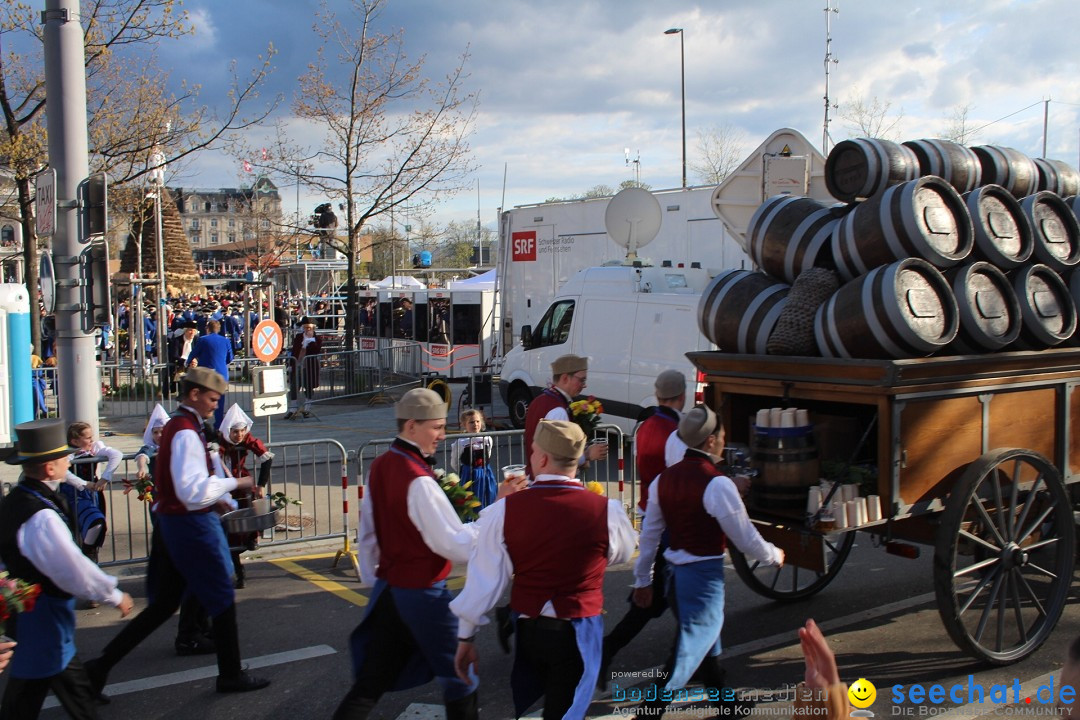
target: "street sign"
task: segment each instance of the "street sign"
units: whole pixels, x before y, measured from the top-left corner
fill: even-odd
[[[35,211],[36,231],[37,237],[50,237],[55,233],[56,213],[56,174],[55,169],[49,168],[37,174],[35,182]]]
[[[252,402],[252,413],[253,417],[260,417],[286,414],[288,406],[287,394],[283,393],[282,394],[260,397],[253,397]]]
[[[252,350],[256,358],[264,362],[270,362],[277,358],[283,348],[283,337],[279,326],[272,320],[263,320],[254,327],[252,334]]]

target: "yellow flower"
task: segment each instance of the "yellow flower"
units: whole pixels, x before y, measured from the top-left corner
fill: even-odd
[[[590,491],[602,496],[605,495],[605,490],[604,486],[600,483],[595,481],[590,481],[586,484],[586,488]]]

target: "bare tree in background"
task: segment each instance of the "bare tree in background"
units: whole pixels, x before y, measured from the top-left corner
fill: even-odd
[[[882,101],[876,96],[868,100],[853,93],[849,99],[840,104],[840,115],[846,122],[847,127],[853,136],[894,140],[899,140],[900,124],[904,116],[903,108],[898,109],[895,114],[890,114],[892,107],[891,101]]]
[[[967,144],[974,140],[975,131],[971,124],[970,114],[972,109],[972,104],[954,106],[941,135],[942,138],[961,144]]]
[[[292,108],[306,129],[318,128],[323,136],[310,151],[288,141],[261,164],[285,176],[294,176],[344,210],[344,236],[333,239],[348,260],[347,318],[355,318],[357,263],[365,225],[395,210],[423,211],[447,196],[471,186],[468,179],[474,168],[467,139],[472,130],[477,104],[477,94],[465,90],[467,52],[439,83],[424,76],[425,56],[412,60],[404,52],[403,32],[386,35],[375,31],[375,22],[386,0],[352,0],[340,17],[325,2],[316,16],[314,31],[318,37],[318,54],[303,77]],[[346,348],[354,347],[355,323],[346,322]],[[304,164],[281,158],[307,158]]]
[[[699,158],[690,162],[690,170],[701,184],[719,184],[732,172],[736,169],[745,156],[746,135],[743,131],[728,123],[723,123],[698,131],[697,151]]]

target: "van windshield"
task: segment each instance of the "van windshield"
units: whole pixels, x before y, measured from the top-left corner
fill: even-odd
[[[533,347],[555,345],[565,343],[569,337],[575,302],[571,300],[565,300],[556,303],[551,306],[540,321],[533,335]]]

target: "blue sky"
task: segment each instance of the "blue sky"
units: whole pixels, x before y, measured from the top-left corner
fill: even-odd
[[[824,105],[825,0],[390,0],[378,23],[386,32],[403,29],[408,55],[426,54],[428,74],[440,78],[467,47],[470,53],[468,88],[479,92],[481,101],[471,142],[476,163],[481,220],[490,227],[502,200],[504,165],[506,207],[574,194],[600,183],[616,186],[634,173],[625,163],[624,148],[641,157],[641,179],[656,189],[679,186],[681,170],[679,37],[662,34],[670,26],[685,29],[687,142],[693,157],[698,130],[725,122],[743,131],[747,153],[777,127],[794,127],[820,146]],[[835,0],[832,30],[834,65],[831,78],[835,142],[853,135],[841,115],[848,100],[877,98],[903,114],[899,139],[939,136],[957,106],[970,105],[969,124],[984,127],[969,144],[1003,144],[1036,156],[1042,153],[1043,100],[1050,97],[1048,155],[1077,165],[1080,148],[1080,68],[1071,35],[1080,24],[1080,4],[1073,0],[951,0],[947,1]],[[318,4],[307,0],[189,0],[184,4],[196,26],[195,36],[161,44],[156,54],[174,78],[201,83],[205,102],[224,95],[230,59],[248,68],[271,41],[278,51],[269,90],[286,96],[279,113],[286,117],[300,75],[315,56],[317,36],[310,30]],[[190,186],[234,186],[242,176],[237,163],[222,153],[207,153],[185,169],[182,183]],[[476,188],[442,205],[432,221],[476,219]],[[301,191],[301,212],[308,213],[316,198]],[[347,10],[348,0],[329,0],[331,10]],[[293,210],[293,189],[283,187],[287,210]]]

